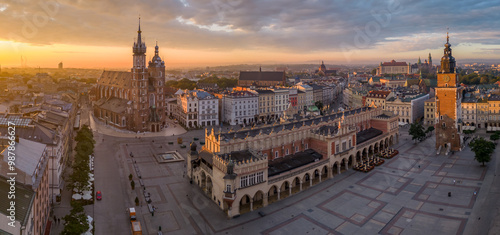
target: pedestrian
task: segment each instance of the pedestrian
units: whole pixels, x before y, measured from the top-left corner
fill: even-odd
[[[453,182],[455,186],[456,183],[456,180],[454,178]]]
[[[58,218],[58,224],[60,224],[60,218]]]
[[[57,219],[55,215],[53,216],[54,222],[57,222]]]
[[[477,195],[477,191],[474,191],[473,195],[476,196]]]

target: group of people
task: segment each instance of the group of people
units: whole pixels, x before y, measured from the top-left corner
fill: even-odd
[[[371,171],[376,166],[378,166],[384,163],[384,161],[382,158],[381,160],[379,156],[373,157],[375,156],[370,156],[368,159],[368,160],[358,162],[356,166],[353,167],[354,170],[365,172],[365,173]]]
[[[379,153],[377,155],[383,158],[389,159],[397,155],[398,154],[398,150],[395,150],[391,148],[389,148],[384,150],[383,150]]]

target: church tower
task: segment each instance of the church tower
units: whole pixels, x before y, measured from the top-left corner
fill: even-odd
[[[140,17],[139,19],[139,24],[137,34],[138,32],[137,40],[138,41],[134,42],[133,49],[133,70],[142,70],[146,68],[146,54],[145,56],[146,50],[146,46],[144,42],[142,42],[142,37],[141,33],[142,33],[140,26]]]
[[[148,127],[145,125],[146,119],[148,112],[148,108],[146,103],[148,99],[147,94],[147,83],[148,73],[146,65],[146,46],[142,39],[140,24],[140,17],[139,20],[139,24],[137,34],[137,38],[133,45],[133,66],[131,70],[132,74],[132,93],[131,95],[133,103],[134,115],[133,121],[136,130],[141,131],[147,131]]]
[[[435,89],[436,95],[436,119],[436,148],[446,149],[452,151],[460,151],[462,143],[461,130],[461,108],[462,92],[463,88],[458,85],[458,77],[455,70],[456,64],[455,59],[452,55],[451,45],[449,42],[449,37],[447,34],[447,41],[445,45],[444,54],[441,60],[441,67],[437,73],[437,88]]]

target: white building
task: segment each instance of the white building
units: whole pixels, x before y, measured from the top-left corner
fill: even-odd
[[[259,106],[257,94],[249,91],[238,91],[223,95],[225,96],[223,97],[224,113],[224,121],[229,123],[231,125],[246,124],[250,124],[256,121],[258,117],[258,106]],[[288,99],[288,97],[285,98]]]
[[[275,96],[274,110],[275,110],[278,116],[278,118],[282,116],[283,112],[286,111],[289,105],[289,90],[287,89],[273,89]]]
[[[296,87],[297,87],[297,89],[302,91],[306,93],[305,106],[310,106],[314,105],[314,97],[313,88],[310,86],[306,84],[300,83],[298,83]]]
[[[425,101],[429,99],[429,94],[420,94],[409,97],[402,98],[400,97],[392,97],[386,100],[386,110],[391,111],[395,114],[399,116],[399,122],[403,122],[409,124],[414,123],[418,119],[424,117],[424,111]]]
[[[218,119],[219,113],[218,114],[219,108],[219,100],[214,96],[204,91],[196,91],[198,100],[199,102],[198,106],[199,108],[199,112],[198,116],[199,118],[199,122],[198,122],[200,126],[219,125],[219,117]]]

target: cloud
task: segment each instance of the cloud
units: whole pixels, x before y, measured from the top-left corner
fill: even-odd
[[[141,28],[149,46],[157,39],[161,46],[178,49],[217,50],[266,50],[284,52],[311,53],[328,51],[337,52],[347,48],[361,50],[379,49],[395,52],[399,50],[422,50],[439,48],[444,44],[446,28],[449,27],[454,44],[476,43],[496,45],[500,44],[500,33],[497,32],[500,27],[500,3],[496,1],[482,1],[466,0],[453,2],[424,0],[419,1],[405,0],[367,1],[331,0],[257,0],[253,1],[235,0],[180,0],[174,1],[152,0],[51,0],[46,1],[26,0],[0,3],[0,21],[9,23],[0,28],[0,38],[37,44],[72,44],[102,46],[131,46],[137,34],[137,17],[141,15]]]

